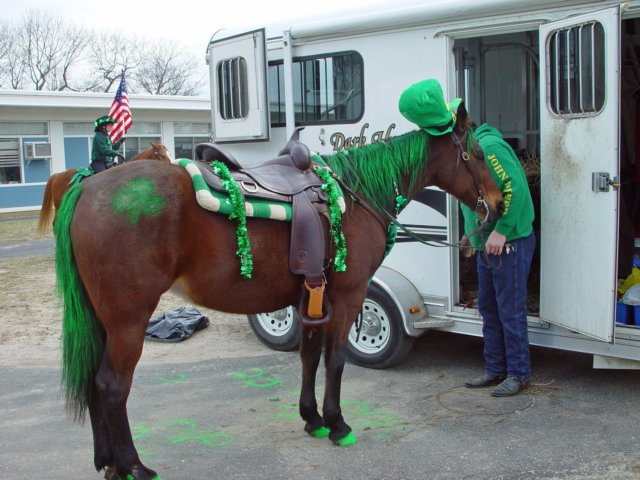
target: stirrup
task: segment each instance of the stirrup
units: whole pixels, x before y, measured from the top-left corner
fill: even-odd
[[[320,326],[330,321],[332,317],[332,308],[330,303],[324,293],[324,287],[326,283],[324,280],[322,286],[313,288],[309,287],[305,279],[298,308],[298,314],[303,324],[309,326]],[[307,290],[309,293],[309,301],[305,303],[307,296]],[[322,316],[323,311],[326,313]]]

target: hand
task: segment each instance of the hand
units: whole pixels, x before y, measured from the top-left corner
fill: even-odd
[[[494,230],[491,233],[485,245],[485,253],[492,255],[501,255],[503,250],[504,245],[506,241],[506,236]]]
[[[122,137],[120,140],[121,143],[124,143],[126,139],[126,137]]]
[[[466,236],[461,240],[460,245],[461,251],[463,255],[463,257],[467,258],[471,257],[475,254],[475,250],[471,245],[469,240]]]

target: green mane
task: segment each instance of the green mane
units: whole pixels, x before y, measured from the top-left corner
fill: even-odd
[[[378,211],[388,210],[399,193],[406,196],[407,192],[398,192],[396,188],[404,184],[403,180],[406,176],[409,180],[405,188],[412,190],[418,179],[418,175],[427,160],[427,142],[428,136],[425,132],[418,130],[392,138],[386,142],[378,142],[358,148],[353,148],[323,157],[335,174],[339,175],[352,190],[359,191],[366,200]]]

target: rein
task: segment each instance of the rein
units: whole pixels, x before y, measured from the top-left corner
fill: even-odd
[[[469,165],[470,156],[464,148],[460,139],[453,131],[451,135],[455,143],[458,148],[459,154],[456,159],[456,166],[453,171],[447,184],[450,185],[459,167],[461,158],[472,177],[476,188],[478,192],[478,197],[476,206],[476,210],[482,207],[485,209],[486,214],[483,220],[479,221],[477,228],[468,235],[464,235],[458,242],[452,243],[439,240],[424,240],[407,227],[397,220],[396,216],[385,210],[380,212],[374,209],[367,201],[363,199],[354,191],[337,175],[332,171],[330,172],[332,176],[340,185],[355,203],[359,204],[370,214],[375,218],[386,233],[390,224],[392,224],[399,228],[413,239],[425,245],[433,247],[446,247],[463,248],[463,243],[469,238],[480,232],[488,221],[489,215],[489,209],[479,183],[476,173]],[[478,155],[474,145],[473,145],[474,155]],[[448,193],[446,186],[443,190]]]

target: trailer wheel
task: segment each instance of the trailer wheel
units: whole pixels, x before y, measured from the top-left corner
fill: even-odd
[[[298,317],[296,311],[292,306],[272,312],[248,315],[249,324],[251,328],[261,342],[272,349],[280,351],[291,351],[298,348],[300,337],[300,326]]]
[[[407,335],[404,330],[401,313],[388,294],[373,282],[368,291],[367,296],[363,304],[363,317],[359,335],[355,322],[349,333],[347,345],[348,358],[354,363],[369,368],[386,368],[394,366],[403,361],[410,353],[415,339]]]

